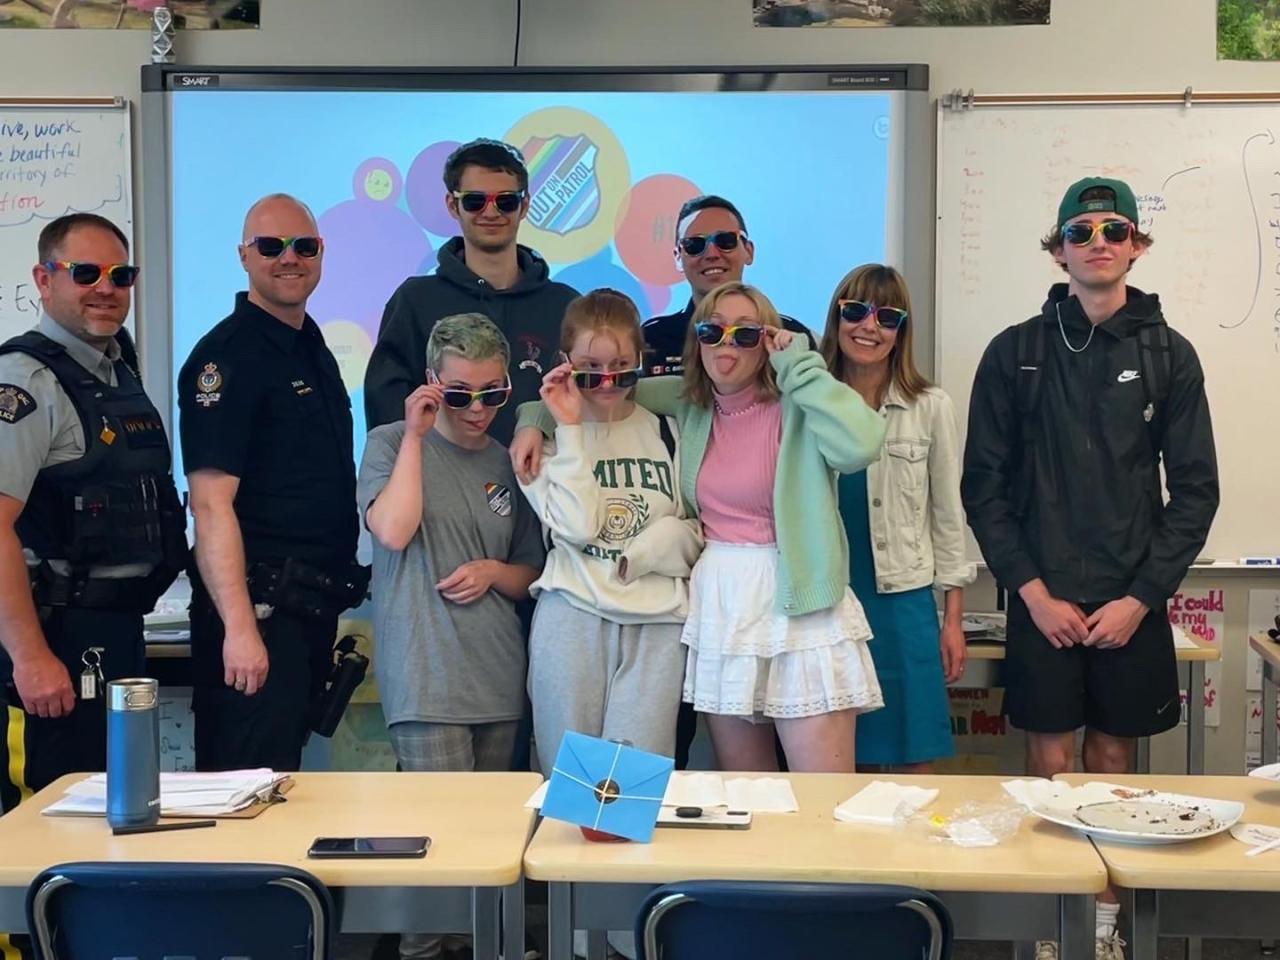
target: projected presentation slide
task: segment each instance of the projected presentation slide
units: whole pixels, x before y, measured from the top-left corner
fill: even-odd
[[[357,458],[363,446],[362,380],[386,301],[405,277],[433,271],[438,247],[458,232],[445,207],[441,168],[458,144],[481,135],[506,140],[523,150],[530,172],[531,206],[519,238],[549,261],[552,277],[583,291],[602,286],[616,287],[634,298],[645,317],[681,309],[690,295],[673,253],[677,210],[685,200],[702,193],[719,193],[740,206],[756,250],[745,279],[763,289],[781,311],[821,331],[831,290],[842,274],[859,263],[884,259],[890,188],[890,158],[896,94],[832,92],[710,93],[636,92],[279,92],[195,91],[174,93],[171,106],[173,352],[176,371],[198,338],[232,309],[234,293],[247,285],[236,252],[245,211],[255,199],[270,192],[287,191],[312,206],[326,245],[323,279],[308,305],[341,365],[357,421]]]

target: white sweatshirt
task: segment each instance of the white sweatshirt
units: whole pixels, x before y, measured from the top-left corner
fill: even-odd
[[[665,448],[656,416],[638,406],[628,418],[611,423],[591,422],[557,428],[554,441],[545,441],[542,469],[532,484],[521,487],[550,536],[552,546],[542,575],[530,588],[534,597],[544,590],[560,591],[573,606],[617,623],[683,622],[688,610],[688,576],[703,546],[699,522],[682,518],[678,464]]]

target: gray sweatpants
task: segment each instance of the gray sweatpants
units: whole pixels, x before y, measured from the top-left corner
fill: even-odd
[[[597,737],[626,740],[639,749],[668,756],[674,753],[676,720],[683,686],[685,651],[680,642],[681,623],[621,625],[575,608],[559,592],[547,591],[539,596],[530,633],[528,687],[533,709],[534,734],[541,771],[549,778],[564,733],[569,730]]]

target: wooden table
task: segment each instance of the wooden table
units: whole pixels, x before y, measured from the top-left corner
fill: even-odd
[[[1262,764],[1268,764],[1280,761],[1280,755],[1277,750],[1277,727],[1276,723],[1277,701],[1277,685],[1280,681],[1280,644],[1273,641],[1265,634],[1257,634],[1250,637],[1250,647],[1261,659],[1263,672],[1262,687],[1261,760]]]
[[[1155,960],[1158,936],[1252,938],[1267,939],[1280,937],[1280,850],[1247,858],[1247,847],[1224,832],[1210,839],[1154,846],[1094,841],[1113,884],[1134,891],[1132,960]],[[1280,783],[1246,777],[1105,775],[1071,774],[1056,778],[1075,785],[1096,780],[1245,803],[1244,821],[1280,827]]]
[[[24,900],[29,883],[46,867],[70,861],[157,861],[274,863],[305,869],[337,891],[338,923],[343,932],[474,933],[476,958],[498,957],[500,914],[508,942],[524,945],[522,854],[532,831],[535,813],[522,805],[543,778],[536,774],[461,773],[299,773],[286,801],[253,819],[223,819],[212,829],[113,837],[103,819],[43,816],[39,811],[59,798],[82,774],[63,777],[0,820],[0,931],[25,932]],[[425,835],[433,840],[425,859],[307,859],[307,850],[317,836]]]
[[[1195,647],[1175,647],[1175,657],[1180,667],[1186,665],[1188,705],[1186,752],[1187,773],[1201,775],[1204,771],[1205,739],[1205,712],[1203,696],[1205,663],[1221,660],[1221,650],[1215,645],[1207,644],[1188,634]],[[1002,686],[1001,667],[1006,655],[1005,643],[996,641],[977,641],[968,644],[965,674],[952,686],[963,689]],[[1148,772],[1150,768],[1150,738],[1138,738],[1136,764],[1139,772]]]
[[[651,844],[586,842],[576,826],[543,819],[524,857],[526,876],[549,883],[550,960],[572,960],[572,930],[589,930],[589,956],[603,956],[605,930],[632,930],[641,900],[656,885],[690,879],[754,880],[909,884],[939,893],[952,913],[958,938],[1062,941],[1062,960],[1091,960],[1094,954],[1094,895],[1106,886],[1106,870],[1088,842],[1068,829],[1027,819],[1014,839],[994,848],[960,848],[934,840],[918,827],[895,828],[848,824],[834,820],[833,808],[876,778],[865,775],[789,774],[801,809],[793,814],[757,814],[749,831],[658,829]],[[901,776],[893,781],[942,789],[931,809],[947,813],[963,801],[1002,799],[1001,777]]]

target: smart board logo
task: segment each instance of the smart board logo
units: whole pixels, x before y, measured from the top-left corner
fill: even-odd
[[[217,87],[219,78],[213,75],[188,75],[185,74],[176,76],[177,85],[184,88],[202,88]]]
[[[590,224],[600,210],[601,197],[596,168],[599,150],[587,135],[565,136],[557,135],[545,138],[533,138],[524,145],[523,151],[528,161],[531,194],[528,219],[533,226],[563,236]]]

